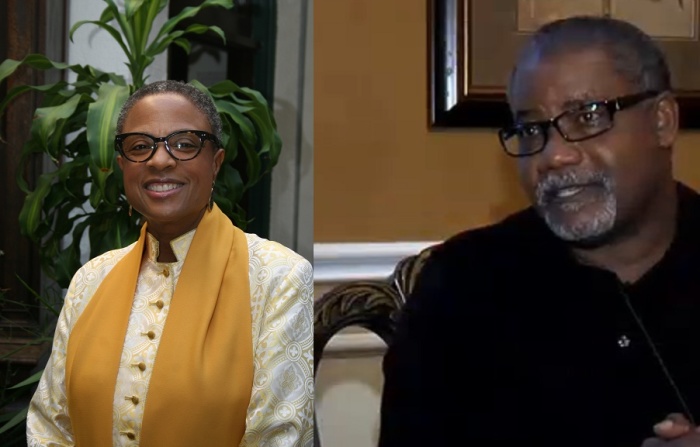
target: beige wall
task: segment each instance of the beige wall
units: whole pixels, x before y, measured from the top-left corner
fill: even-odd
[[[440,240],[462,229],[491,222],[526,204],[518,186],[512,161],[503,156],[493,130],[478,130],[436,133],[427,131],[428,96],[427,43],[427,2],[419,0],[323,0],[315,4],[314,143],[316,150],[314,157],[314,242],[362,242]],[[685,133],[677,146],[678,177],[700,188],[700,133]]]

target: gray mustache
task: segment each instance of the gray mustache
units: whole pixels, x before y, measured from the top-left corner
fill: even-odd
[[[596,184],[604,187],[609,193],[612,189],[612,183],[611,179],[608,175],[600,171],[588,172],[566,171],[568,172],[551,173],[541,179],[537,184],[535,190],[535,194],[538,205],[542,206],[548,204],[559,190],[575,186]]]

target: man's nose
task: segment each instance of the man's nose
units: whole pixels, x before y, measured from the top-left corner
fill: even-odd
[[[552,126],[549,130],[548,138],[544,149],[541,154],[543,158],[542,170],[552,170],[579,164],[582,160],[582,152],[577,143],[570,142],[565,139],[557,129]]]

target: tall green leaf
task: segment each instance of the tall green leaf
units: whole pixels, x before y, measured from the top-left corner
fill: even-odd
[[[220,6],[229,9],[233,7],[233,0],[205,0],[200,5],[195,7],[191,6],[186,7],[178,14],[167,21],[161,29],[154,40],[154,43],[158,42],[162,37],[167,35],[172,32],[175,28],[182,20],[193,17],[203,8],[215,6]]]
[[[20,211],[19,219],[20,225],[23,235],[32,237],[42,218],[41,213],[43,199],[44,199],[50,190],[56,173],[47,173],[41,175],[38,180],[35,190],[28,194]]]
[[[125,5],[126,19],[132,19],[137,10],[141,8],[145,2],[145,0],[125,0]]]
[[[103,192],[106,180],[113,168],[114,152],[114,137],[119,111],[129,95],[128,87],[105,83],[100,85],[98,92],[97,99],[89,105],[87,117],[87,139],[90,149],[93,173],[96,178],[97,187]]]
[[[12,74],[20,65],[26,65],[32,68],[37,69],[44,70],[52,68],[61,69],[69,68],[69,65],[64,63],[53,62],[45,56],[40,54],[30,54],[21,60],[7,59],[0,64],[0,82]]]
[[[58,120],[64,120],[70,118],[76,110],[81,99],[81,95],[75,95],[68,99],[65,103],[55,106],[40,108],[36,109],[34,120],[31,127],[31,132],[33,137],[37,138],[42,146],[48,146],[48,142],[56,128]]]

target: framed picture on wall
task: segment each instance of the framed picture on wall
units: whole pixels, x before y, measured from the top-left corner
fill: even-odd
[[[491,128],[504,126],[510,119],[505,97],[505,87],[518,51],[533,32],[540,26],[554,20],[580,14],[608,16],[628,21],[638,26],[654,38],[666,54],[672,73],[672,80],[681,108],[681,128],[700,129],[700,51],[699,0],[497,0],[429,0],[429,125],[431,129],[484,127]]]

